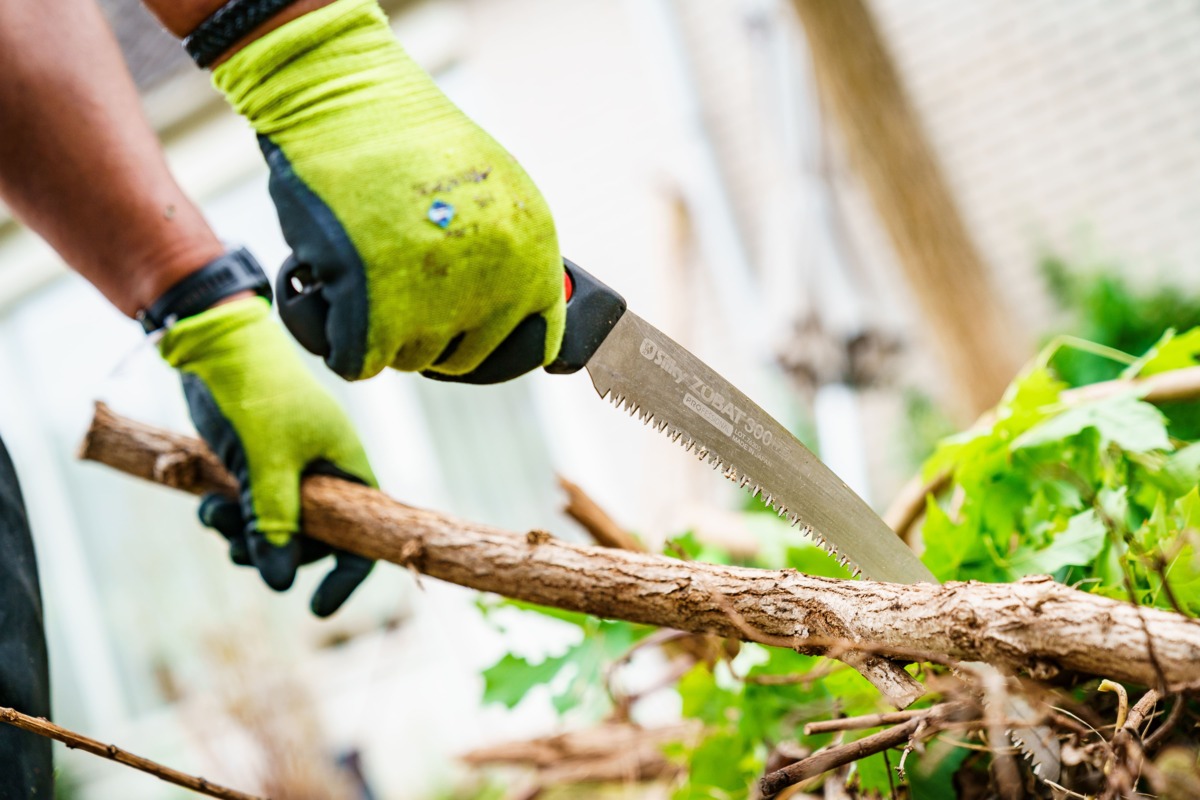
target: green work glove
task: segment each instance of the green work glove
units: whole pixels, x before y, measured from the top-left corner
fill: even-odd
[[[552,218],[543,197],[516,161],[447,99],[398,44],[375,0],[341,0],[305,15],[247,45],[214,71],[214,83],[256,129],[270,170],[270,186],[284,234],[298,262],[308,267],[328,307],[323,326],[325,363],[346,379],[367,378],[387,367],[460,375],[473,371],[526,317],[540,325],[545,364],[555,357],[561,342],[565,316],[562,263]]]
[[[300,528],[300,482],[302,474],[320,472],[375,486],[375,479],[357,435],[342,409],[307,369],[282,328],[271,318],[269,301],[256,297],[226,303],[178,321],[167,330],[159,346],[164,359],[180,371],[190,412],[198,431],[240,484],[239,501],[214,495],[201,502],[201,521],[217,529],[229,540],[231,557],[239,564],[253,564],[272,588],[281,591],[291,586],[298,566],[333,552],[336,564],[313,596],[312,609],[319,616],[331,615],[367,575],[373,562],[361,556],[339,551],[297,534]]]

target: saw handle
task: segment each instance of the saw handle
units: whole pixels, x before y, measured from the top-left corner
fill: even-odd
[[[625,298],[570,261],[564,258],[564,288],[567,304],[566,326],[559,354],[545,369],[552,374],[569,374],[577,371],[585,365],[626,310]],[[320,292],[321,284],[313,280],[311,268],[290,257],[282,267],[276,283],[280,314],[286,326],[299,343],[312,353],[324,357],[330,352],[325,326],[329,305]],[[539,313],[525,318],[475,370],[462,376],[426,371],[423,375],[441,381],[477,384],[501,383],[531,371],[542,364],[545,351],[546,322]]]

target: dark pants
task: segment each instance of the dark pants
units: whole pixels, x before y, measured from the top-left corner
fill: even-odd
[[[0,704],[34,716],[49,717],[50,705],[48,663],[38,576],[33,544],[16,474],[7,452],[0,441]],[[0,722],[0,800],[51,800],[53,796],[53,777],[50,741]]]

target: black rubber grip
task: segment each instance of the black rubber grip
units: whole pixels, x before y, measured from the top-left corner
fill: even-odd
[[[552,374],[569,374],[582,369],[626,310],[626,302],[619,294],[573,263],[564,259],[565,280],[569,288],[565,333],[558,357],[544,369]],[[321,284],[313,280],[311,268],[290,257],[282,267],[277,282],[278,307],[284,323],[299,343],[312,353],[324,357],[329,354],[329,343],[325,328],[328,304],[321,294]],[[544,359],[546,324],[541,315],[535,314],[524,319],[497,348],[472,372],[460,376],[427,371],[422,375],[440,381],[476,384],[488,384],[504,382],[536,369]],[[441,357],[447,358],[456,342]]]
[[[323,358],[327,358],[331,349],[326,331],[326,321],[330,305],[321,293],[322,285],[315,277],[310,266],[300,262],[293,256],[289,256],[282,266],[276,281],[277,304],[282,320],[295,339],[308,351]]]
[[[564,269],[571,288],[567,308],[566,325],[562,344],[557,358],[545,367],[546,371],[553,374],[570,374],[583,368],[625,312],[627,307],[626,301],[621,295],[569,260],[564,259]]]

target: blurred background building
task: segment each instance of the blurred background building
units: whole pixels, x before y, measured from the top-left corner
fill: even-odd
[[[799,17],[785,0],[426,0],[387,3],[400,39],[462,107],[520,158],[554,208],[564,253],[621,291],[639,313],[695,351],[809,440],[844,477],[881,509],[914,465],[905,445],[911,390],[954,409],[955,380],[883,218],[817,78]],[[190,426],[175,378],[139,331],[0,209],[0,427],[23,477],[43,569],[59,722],[192,773],[252,791],[355,751],[378,797],[432,797],[451,792],[461,774],[453,755],[485,742],[544,731],[557,723],[536,697],[513,714],[479,706],[480,671],[508,647],[551,648],[559,631],[513,627],[503,636],[481,619],[472,594],[383,565],[345,610],[327,623],[310,620],[305,605],[318,576],[309,573],[285,596],[269,594],[253,573],[229,566],[220,540],[194,523],[194,501],[73,460],[96,398],[144,421],[184,430]],[[996,306],[1006,310],[1020,359],[1060,320],[1039,264],[1049,255],[1082,267],[1109,263],[1139,283],[1167,280],[1196,290],[1200,270],[1200,8],[1188,0],[1133,4],[1015,0],[872,0],[868,5],[986,273]],[[534,375],[501,387],[460,387],[390,373],[358,386],[327,380],[356,418],[384,489],[397,498],[497,525],[582,537],[560,513],[555,473],[579,483],[624,524],[653,541],[688,528],[736,534],[740,496],[679,450],[597,402],[587,378]],[[177,175],[226,240],[250,246],[267,266],[285,257],[254,136],[134,0],[103,0]],[[59,749],[64,795],[98,800],[182,797],[181,792],[111,764]]]

